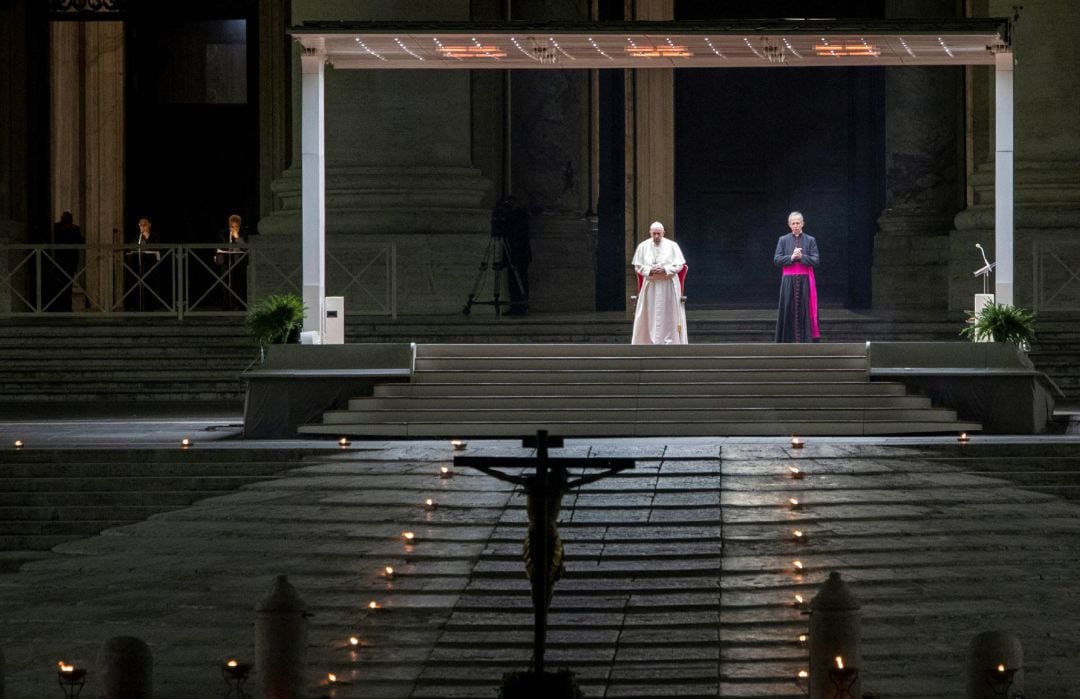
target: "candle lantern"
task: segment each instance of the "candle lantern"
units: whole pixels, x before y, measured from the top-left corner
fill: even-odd
[[[346,448],[350,446],[352,442],[348,438],[343,436],[338,441],[339,446],[342,448]]]
[[[19,450],[24,446],[24,442],[20,439],[16,439],[15,441],[14,439],[13,445],[14,449]]]
[[[791,444],[791,448],[796,449],[802,449],[804,445],[804,441],[799,437],[793,436],[790,443]]]
[[[1023,649],[1018,637],[1001,629],[977,634],[972,640],[968,650],[967,667],[967,699],[990,699],[994,697],[1004,697],[1021,696],[1024,690]]]
[[[441,479],[449,479],[453,477],[454,471],[450,467],[446,466],[441,466],[439,474]]]
[[[229,659],[221,668],[222,677],[229,688],[229,693],[225,696],[232,696],[234,692],[239,697],[247,697],[242,687],[248,679],[253,668],[250,663],[242,663],[234,659]]]
[[[438,506],[436,502],[430,498],[425,499],[424,507],[425,511],[431,512],[436,510]]]
[[[961,444],[967,444],[970,440],[969,434],[965,432],[961,432],[957,437],[957,441]]]
[[[810,603],[809,646],[810,664],[810,699],[842,699],[863,697],[858,672],[861,662],[860,644],[861,640],[861,625],[860,604],[842,580],[838,572],[832,571]]]
[[[71,699],[78,698],[85,684],[87,672],[85,668],[78,668],[73,664],[69,664],[63,661],[59,661],[57,673],[58,681],[63,691],[66,698]]]
[[[454,439],[450,441],[453,451],[462,451],[466,449],[467,445],[467,441],[463,439]]]

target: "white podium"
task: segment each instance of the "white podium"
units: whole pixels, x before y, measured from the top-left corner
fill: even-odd
[[[340,296],[327,296],[325,300],[325,333],[322,344],[344,344],[345,336],[344,298]]]

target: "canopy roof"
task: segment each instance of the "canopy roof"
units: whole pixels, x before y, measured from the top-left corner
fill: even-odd
[[[875,20],[802,19],[710,22],[613,22],[566,24],[545,24],[510,22],[307,22],[290,30],[295,39],[307,49],[322,54],[337,69],[549,69],[783,67],[937,65],[994,65],[994,53],[1010,51],[1010,22],[1004,18],[928,20]]]

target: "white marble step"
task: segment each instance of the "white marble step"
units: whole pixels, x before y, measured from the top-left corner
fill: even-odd
[[[349,400],[348,410],[427,409],[464,409],[480,407],[490,409],[562,409],[568,407],[579,409],[604,409],[623,406],[632,408],[655,406],[657,389],[637,392],[624,390],[610,395],[560,395],[553,390],[552,395],[529,395],[522,393],[511,395],[486,395],[479,389],[470,394],[435,396],[408,396],[360,398]],[[930,399],[925,396],[841,394],[826,395],[801,393],[769,394],[747,393],[743,394],[681,395],[677,398],[678,407],[685,409],[717,409],[743,407],[805,409],[809,406],[815,408],[892,408],[921,409],[931,407]]]
[[[524,369],[462,370],[416,371],[413,376],[413,383],[445,383],[474,384],[491,381],[502,381],[558,383],[597,382],[619,384],[646,382],[656,382],[672,384],[689,384],[708,381],[747,382],[783,382],[812,379],[820,381],[851,381],[868,380],[865,370],[831,369],[822,369],[810,371],[786,366],[772,368],[752,369],[712,369],[642,368],[638,370],[604,369]]]
[[[374,395],[378,397],[429,397],[462,395],[513,396],[587,396],[598,397],[628,395],[652,395],[670,384],[663,382],[644,381],[625,384],[593,382],[559,383],[541,382],[519,383],[507,379],[503,381],[484,381],[465,386],[458,383],[397,383],[376,385]],[[865,377],[860,380],[827,382],[790,380],[783,382],[769,382],[697,381],[679,386],[680,396],[797,395],[905,396],[907,391],[902,384],[890,382],[866,382]]]
[[[669,366],[680,371],[697,370],[753,370],[770,369],[778,365],[778,357],[769,355],[707,356],[688,356],[672,358],[661,358],[653,356],[596,357],[560,356],[528,356],[516,357],[475,355],[471,356],[431,358],[417,357],[414,368],[418,371],[495,371],[499,370],[528,371],[613,370],[636,371],[646,369],[663,369]],[[793,370],[809,371],[830,370],[846,370],[867,371],[866,354],[860,356],[830,355],[813,355],[783,358],[783,365]]]
[[[562,436],[603,436],[612,437],[635,436],[675,437],[680,436],[847,436],[971,432],[981,429],[979,424],[948,419],[924,419],[907,422],[886,420],[878,422],[860,421],[845,422],[804,418],[784,422],[736,421],[681,422],[659,421],[614,423],[605,421],[591,422],[570,422],[552,421],[543,423],[499,421],[472,422],[454,421],[431,423],[404,422],[388,423],[317,424],[302,427],[300,431],[305,434],[341,435],[402,438],[511,437],[533,434],[539,429],[546,429],[552,434]]]

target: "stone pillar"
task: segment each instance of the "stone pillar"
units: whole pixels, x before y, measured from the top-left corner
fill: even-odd
[[[872,303],[874,310],[913,309],[928,311],[944,310],[947,306],[949,233],[954,214],[963,206],[962,172],[963,146],[960,135],[963,100],[963,73],[960,67],[885,67],[886,115],[886,207],[877,221],[880,227],[874,239],[872,282]],[[941,3],[936,0],[891,0],[885,4],[889,17],[939,17]]]
[[[519,70],[510,72],[511,129],[508,147],[511,153],[510,192],[525,203],[531,214],[530,309],[537,311],[590,311],[595,309],[595,258],[597,233],[595,216],[590,214],[590,84],[587,70]],[[587,21],[590,16],[588,0],[515,0],[512,4],[512,20],[532,22]],[[546,41],[542,36],[534,38],[539,45]]]
[[[1073,4],[1063,0],[1049,0],[1025,5],[1014,28],[1014,165],[1015,169],[1013,303],[1043,313],[1056,311],[1073,312],[1080,310],[1080,288],[1065,270],[1074,269],[1080,246],[1072,240],[1080,212],[1080,146],[1080,72],[1080,49],[1073,40],[1080,23]],[[980,148],[981,159],[971,176],[972,203],[955,217],[955,229],[950,236],[950,310],[971,309],[972,294],[982,286],[970,273],[982,264],[973,243],[980,242],[994,260],[994,147]],[[975,99],[978,109],[973,116],[976,143],[993,142],[993,68],[978,68],[989,76],[989,100]],[[1012,16],[1014,2],[990,0],[989,16]]]
[[[398,310],[402,313],[457,313],[463,306],[490,237],[491,184],[472,163],[470,75],[468,71],[369,71],[335,70],[328,65],[325,76],[326,294],[345,296],[346,309],[370,307],[370,299],[359,286],[382,279],[383,260],[378,251],[396,245]],[[408,3],[362,0],[325,3],[314,0],[293,0],[290,25],[309,20],[469,20],[469,0],[427,0]],[[259,235],[253,241],[258,256],[260,247],[281,246],[284,257],[300,257],[300,167],[294,130],[294,158],[290,167],[272,183],[276,209],[258,222]],[[253,281],[255,299],[274,290],[272,276],[262,275]],[[298,122],[299,74],[294,62],[294,128]]]
[[[86,307],[98,310],[112,307],[114,293],[120,292],[114,267],[120,258],[92,246],[121,244],[124,197],[124,83],[123,23],[103,21],[99,22],[51,22],[51,79],[50,83],[52,216],[56,221],[63,210],[71,210],[88,243],[85,278],[81,282],[87,293]]]
[[[626,147],[625,151],[626,297],[636,293],[636,275],[629,263],[638,244],[647,237],[649,226],[654,220],[664,223],[667,237],[675,240],[674,141],[674,75],[672,69],[627,69],[625,75]],[[670,20],[674,18],[674,0],[627,0],[627,17],[641,21]],[[632,307],[627,303],[627,316],[632,315]]]

